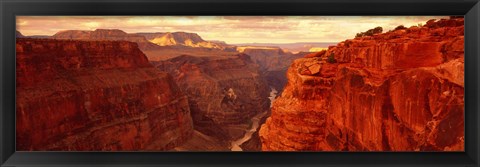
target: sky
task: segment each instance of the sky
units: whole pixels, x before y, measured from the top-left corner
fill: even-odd
[[[84,30],[107,29],[119,29],[128,33],[147,32],[176,32],[180,31],[198,33],[204,40],[217,40],[224,41],[230,44],[247,43],[285,43],[308,42],[339,42],[348,39],[354,38],[355,34],[379,26],[383,27],[384,32],[393,29],[399,25],[403,25],[407,27],[420,24],[432,19],[448,18],[444,16],[17,16],[17,28],[22,34],[27,36],[34,35],[51,35],[63,30]]]

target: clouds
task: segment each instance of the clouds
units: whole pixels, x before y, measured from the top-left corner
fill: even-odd
[[[120,29],[129,33],[144,32],[172,32],[176,31],[195,32],[207,40],[222,40],[228,43],[241,43],[258,42],[279,43],[302,42],[336,42],[355,37],[356,33],[376,27],[381,25],[386,31],[392,29],[399,25],[403,25],[407,27],[420,23],[424,23],[430,19],[446,18],[444,17],[434,16],[19,16],[17,19],[17,29],[25,35],[52,35],[59,31],[66,30],[82,30],[109,29]]]

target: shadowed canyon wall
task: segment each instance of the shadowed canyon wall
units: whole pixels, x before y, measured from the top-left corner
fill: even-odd
[[[187,96],[183,94],[170,75],[153,67],[135,43],[123,41],[84,41],[17,38],[16,48],[17,54],[16,68],[17,78],[17,111],[16,115],[17,137],[17,150],[21,151],[34,150],[80,150],[84,151],[119,150],[125,151],[158,150],[168,150],[183,143],[192,136],[193,128]]]
[[[184,55],[164,61],[154,63],[158,69],[169,72],[175,79],[181,89],[188,95],[190,107],[194,123],[195,129],[207,135],[212,136],[227,142],[242,136],[248,128],[249,119],[259,113],[267,111],[269,107],[269,89],[263,77],[259,71],[258,66],[251,61],[249,56],[244,54],[236,54],[238,55],[224,56],[198,57],[194,56]]]
[[[290,52],[284,52],[281,48],[277,47],[272,47],[250,46],[244,46],[242,47],[237,47],[237,51],[248,55],[251,57],[252,61],[259,65],[261,71],[265,77],[269,86],[270,86],[281,92],[287,82],[286,74],[288,67],[292,64],[294,60],[305,56],[309,52],[301,52],[294,54]]]
[[[262,150],[268,151],[303,150],[330,151],[464,151],[464,22],[461,18],[436,21],[430,21],[424,26],[397,30],[386,33],[346,40],[324,51],[295,60],[287,72],[288,83],[281,96],[274,102],[270,116],[259,132],[262,144]]]

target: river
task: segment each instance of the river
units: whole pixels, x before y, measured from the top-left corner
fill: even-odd
[[[248,141],[257,130],[260,125],[259,126],[259,122],[268,112],[269,111],[264,111],[254,116],[251,120],[252,124],[250,129],[247,129],[245,135],[241,138],[237,140],[231,142],[231,151],[243,151],[241,147],[239,146],[241,145],[245,142]],[[269,98],[271,102],[271,105],[269,106],[272,106],[273,102],[274,101],[276,97],[278,92],[276,89],[272,88],[271,89],[270,96]]]

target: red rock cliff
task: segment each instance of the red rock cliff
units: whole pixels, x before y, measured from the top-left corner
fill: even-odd
[[[136,43],[121,41],[83,41],[18,38],[16,43],[17,59],[17,87],[16,91],[17,99],[17,151],[62,150],[87,151],[111,150],[116,151],[163,150],[170,149],[182,143],[192,135],[192,122],[187,98],[181,91],[169,75],[151,66],[145,56],[138,48]]]
[[[324,52],[297,59],[287,71],[288,83],[280,98],[274,102],[271,115],[260,131],[262,149],[268,151],[272,150],[365,151],[464,151],[464,143],[464,32],[463,19],[448,19],[450,20],[430,21],[423,27],[415,27],[344,41]],[[332,54],[337,63],[326,62]]]

